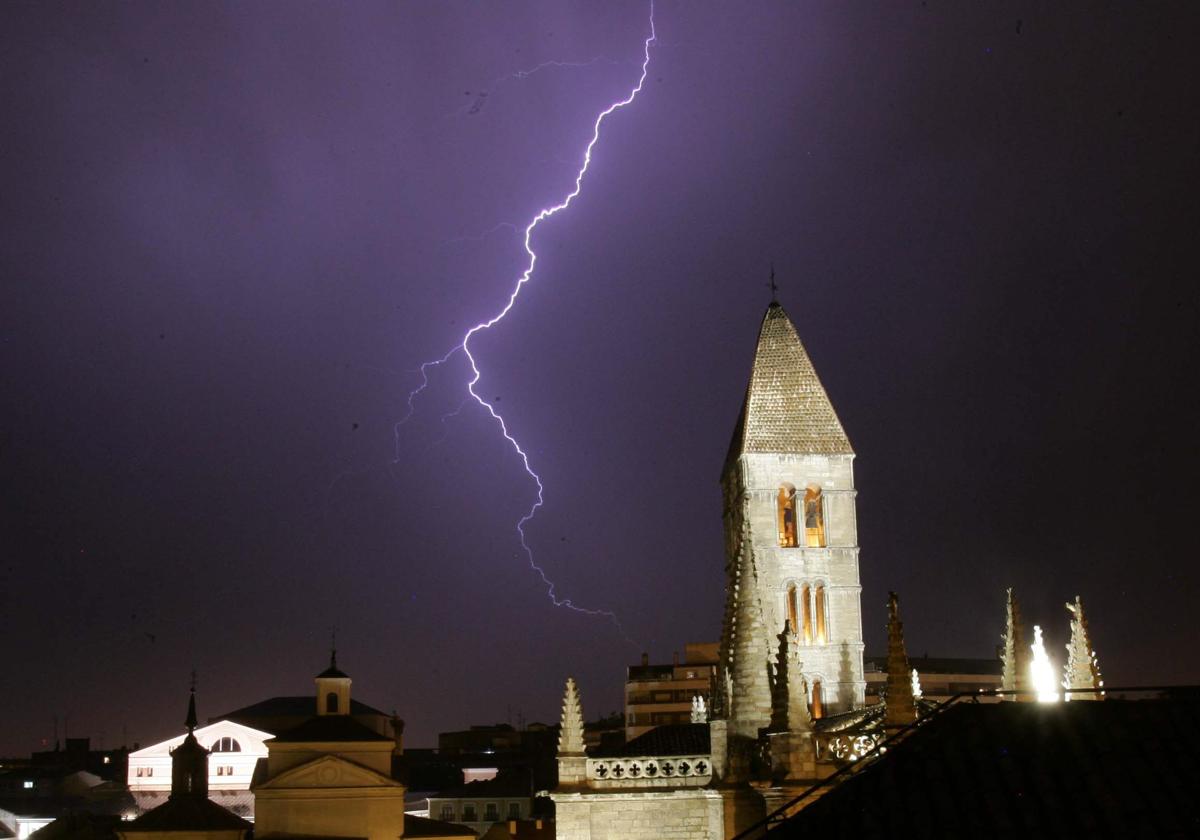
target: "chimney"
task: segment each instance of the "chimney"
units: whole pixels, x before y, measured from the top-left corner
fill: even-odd
[[[674,650],[673,655],[673,665],[676,666],[680,665],[679,658],[679,652]]]
[[[649,665],[649,660],[648,653],[643,652],[641,656],[641,664],[644,668]]]

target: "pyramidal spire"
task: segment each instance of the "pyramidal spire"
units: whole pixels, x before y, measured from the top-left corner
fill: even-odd
[[[889,592],[888,609],[888,625],[887,684],[885,726],[892,727],[908,726],[916,720],[916,708],[913,689],[913,674],[906,652],[903,634],[903,624],[899,616],[898,597],[895,592]]]
[[[763,319],[745,400],[729,449],[727,466],[745,453],[827,454],[853,454],[853,450],[823,386],[791,320],[778,302],[772,300]]]
[[[1097,689],[1097,693],[1068,693],[1064,695],[1064,700],[1098,700],[1103,698],[1103,692],[1099,690],[1103,685],[1096,655],[1091,645],[1086,618],[1080,596],[1076,596],[1073,603],[1069,602],[1064,605],[1071,614],[1070,629],[1070,640],[1067,645],[1068,659],[1064,669],[1063,687],[1067,689]]]
[[[1006,591],[1006,629],[1002,636],[1003,648],[1001,657],[1003,665],[1001,687],[1002,691],[1026,691],[1029,686],[1029,669],[1031,650],[1024,640],[1019,604],[1013,589],[1009,587]],[[1030,699],[1019,695],[1010,695],[1003,698],[1007,700]]]
[[[563,703],[558,750],[558,756],[585,756],[584,731],[584,723],[580,699],[577,687],[573,677],[567,677]]]

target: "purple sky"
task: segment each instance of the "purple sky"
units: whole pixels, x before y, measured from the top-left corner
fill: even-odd
[[[625,665],[718,637],[723,593],[719,476],[765,304],[768,263],[856,449],[864,620],[868,651],[881,651],[887,590],[900,592],[910,654],[991,656],[1003,625],[1003,587],[1013,584],[1061,662],[1071,596],[1082,594],[1108,683],[1197,682],[1196,433],[1198,18],[1192,5],[929,3],[659,3],[649,78],[640,99],[607,122],[580,198],[537,230],[538,270],[507,320],[474,343],[484,376],[479,389],[502,410],[546,484],[547,504],[529,528],[531,546],[564,597],[618,614],[632,644],[608,621],[554,608],[520,552],[513,525],[533,499],[534,485],[479,407],[441,421],[465,396],[462,358],[438,371],[393,443],[420,362],[440,355],[503,304],[524,262],[515,226],[567,193],[595,115],[636,82],[648,4],[5,4],[0,10],[0,473],[0,612],[7,630],[0,754],[23,753],[52,737],[54,716],[107,745],[164,738],[180,727],[189,670],[198,669],[202,718],[276,694],[307,693],[326,659],[331,625],[357,697],[408,719],[411,745],[477,722],[555,719],[563,678],[577,676],[588,716],[619,709]],[[585,64],[513,75],[551,60]]]

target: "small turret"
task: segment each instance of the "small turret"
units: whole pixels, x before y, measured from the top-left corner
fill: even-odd
[[[350,711],[350,696],[351,680],[349,676],[338,669],[336,658],[336,648],[331,648],[330,666],[315,677],[317,710],[317,715],[348,715]]]

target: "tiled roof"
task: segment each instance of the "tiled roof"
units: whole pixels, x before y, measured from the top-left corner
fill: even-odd
[[[278,734],[272,743],[325,742],[346,742],[387,741],[391,740],[348,715],[323,715],[313,717],[293,728]]]
[[[602,749],[588,754],[594,757],[609,757],[705,755],[711,752],[710,729],[707,723],[661,724],[616,749]]]
[[[1196,791],[1200,789],[1200,768],[1194,759],[1200,749],[1200,701],[1189,699],[1129,701],[1115,700],[1050,704],[1008,702],[988,704],[960,703],[934,718],[853,777],[831,789],[767,836],[821,838],[965,836],[1012,837],[1055,836],[1106,836],[1171,837],[1200,836],[1200,812],[1195,807]]]
[[[210,719],[210,723],[215,721],[228,719],[237,722],[241,718],[285,717],[290,716],[309,716],[314,714],[317,708],[316,695],[311,695],[274,697]],[[385,715],[385,713],[351,698],[350,707],[350,715]]]
[[[248,830],[251,824],[203,796],[177,796],[121,827],[120,831],[133,833],[140,832],[184,831],[206,832]]]
[[[854,454],[849,441],[792,322],[778,303],[771,303],[762,324],[745,401],[731,443],[726,465],[746,453],[844,454]]]

